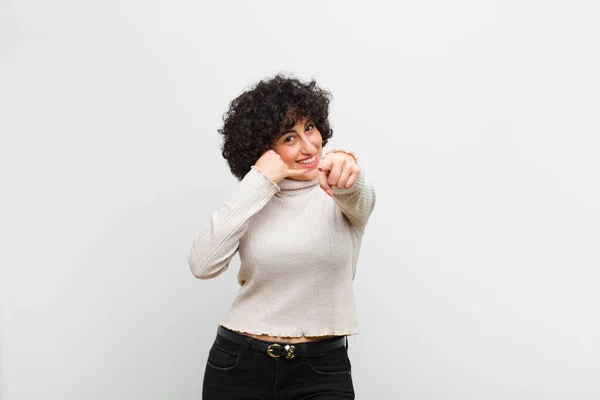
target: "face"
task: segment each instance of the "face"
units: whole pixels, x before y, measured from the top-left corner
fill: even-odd
[[[312,121],[305,118],[298,121],[296,125],[276,140],[273,146],[273,150],[280,155],[281,159],[287,164],[290,169],[301,169],[310,168],[310,170],[301,176],[292,178],[298,180],[311,180],[317,178],[317,167],[320,161],[322,154],[322,136]],[[299,162],[305,160],[304,164]]]

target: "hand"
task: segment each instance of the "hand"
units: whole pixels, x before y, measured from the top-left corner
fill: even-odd
[[[292,178],[304,175],[310,169],[290,169],[289,167],[274,150],[268,150],[259,158],[255,164],[256,168],[263,172],[272,182],[277,183],[285,178],[290,177]]]
[[[331,186],[335,186],[339,189],[349,189],[354,185],[359,175],[360,169],[354,158],[348,154],[337,152],[327,154],[326,157],[321,160],[318,166],[318,175],[320,186],[330,196],[332,196]]]

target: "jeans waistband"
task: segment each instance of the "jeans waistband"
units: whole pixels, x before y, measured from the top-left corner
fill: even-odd
[[[250,349],[254,351],[267,354],[274,358],[279,358],[292,359],[297,357],[302,358],[314,358],[319,357],[331,351],[345,346],[347,349],[347,340],[346,336],[341,336],[314,341],[301,343],[269,342],[254,338],[250,336],[219,326],[217,332],[217,339],[223,338],[245,349]]]

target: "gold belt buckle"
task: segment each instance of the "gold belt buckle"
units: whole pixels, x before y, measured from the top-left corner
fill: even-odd
[[[283,347],[286,351],[285,358],[289,360],[293,359],[295,357],[294,350],[295,352],[295,347],[296,346],[287,344]],[[268,355],[274,358],[280,358],[281,355],[279,354],[274,353],[274,349],[278,349],[282,347],[281,345],[275,343],[268,346],[267,351]]]

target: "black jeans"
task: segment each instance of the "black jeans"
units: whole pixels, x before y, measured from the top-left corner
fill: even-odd
[[[234,342],[218,333],[209,354],[203,384],[203,400],[256,400],[269,399],[273,400],[312,399],[355,399],[351,373],[351,366],[348,356],[347,342],[339,347],[333,349],[329,348],[334,342],[339,343],[339,339],[327,339],[294,346],[293,358],[289,357],[289,348],[284,349],[285,343],[279,343],[280,347],[270,342],[265,342],[233,331],[220,329]],[[267,346],[279,351],[268,354],[265,350]]]

